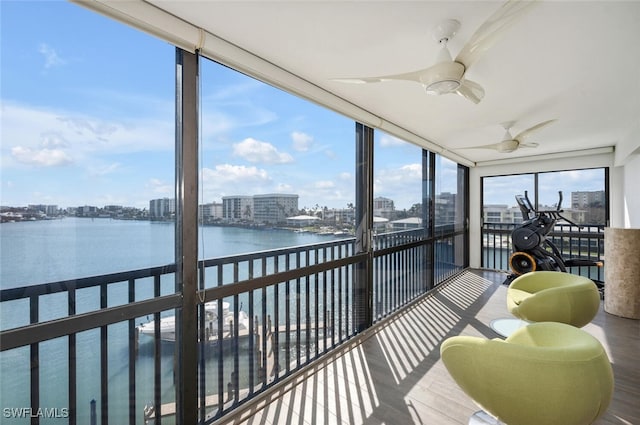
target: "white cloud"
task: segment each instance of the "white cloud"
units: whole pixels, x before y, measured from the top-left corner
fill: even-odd
[[[61,117],[57,119],[66,124],[69,130],[80,136],[84,136],[103,141],[108,141],[110,136],[111,136],[119,130],[119,126],[113,123],[100,120],[77,116],[70,117]]]
[[[323,151],[324,154],[327,158],[332,159],[332,160],[337,158],[337,156],[335,152],[329,149],[327,149]]]
[[[52,151],[59,162],[63,157],[80,164],[88,164],[87,156],[98,154],[116,154],[147,151],[174,150],[174,123],[162,116],[151,118],[138,117],[130,121],[103,119],[80,113],[68,111],[34,107],[2,102],[2,144],[7,147],[18,148],[13,158],[25,164],[25,158],[37,151]],[[40,162],[45,162],[42,157]]]
[[[20,163],[32,165],[39,167],[61,166],[71,164],[73,161],[71,157],[65,152],[59,149],[49,149],[45,148],[41,149],[33,149],[20,146],[16,146],[11,149],[12,156]]]
[[[67,148],[68,144],[62,135],[53,132],[48,134],[46,133],[41,135],[41,146],[45,148]]]
[[[305,133],[301,132],[294,132],[290,135],[293,141],[293,148],[297,151],[303,152],[308,151],[311,147],[314,141],[313,137]]]
[[[231,101],[236,102],[241,98],[251,96],[251,93],[262,88],[264,84],[254,79],[246,78],[240,82],[233,84],[225,83],[224,85],[214,86],[212,91],[204,94],[205,101],[212,100],[216,102],[225,101]]]
[[[215,184],[216,186],[223,187],[230,183],[239,184],[253,182],[264,182],[270,180],[267,171],[253,166],[249,167],[241,165],[221,164],[223,165],[218,165],[213,169],[204,167],[202,170],[202,179],[205,184]]]
[[[385,134],[380,137],[380,146],[383,147],[387,147],[402,146],[407,144],[408,143],[400,139],[390,135]]]
[[[293,158],[290,154],[279,152],[277,148],[270,143],[264,142],[251,138],[247,138],[241,142],[233,145],[233,155],[238,156],[250,162],[256,163],[279,164],[292,162]]]
[[[106,165],[91,168],[89,172],[91,176],[104,176],[110,174],[111,174],[117,171],[121,168],[121,164],[119,163],[114,163]]]
[[[325,180],[323,181],[318,181],[314,183],[314,187],[318,189],[327,189],[335,187],[335,186],[334,182]]]
[[[354,203],[354,190],[353,181],[350,177],[349,173],[340,173],[332,180],[318,180],[310,182],[307,184],[300,184],[296,192],[300,195],[300,206],[312,206],[316,204],[326,205],[330,207],[342,208],[346,207],[348,203]]]
[[[45,60],[45,64],[44,65],[45,69],[48,69],[66,64],[65,60],[61,58],[53,48],[42,42],[39,47],[38,51],[42,54]]]
[[[387,187],[399,186],[401,187],[408,182],[421,182],[422,175],[421,173],[422,169],[421,164],[415,163],[403,165],[397,168],[383,168],[375,172],[375,177],[376,185]]]
[[[420,163],[413,163],[394,168],[383,168],[376,171],[374,186],[374,196],[384,196],[394,200],[395,206],[399,209],[408,208],[415,203],[421,202],[422,194],[422,177],[421,173],[422,167]]]
[[[279,193],[289,193],[293,191],[294,189],[292,185],[283,183],[281,183],[276,186],[276,192]]]
[[[219,200],[222,196],[233,195],[253,195],[259,193],[267,193],[276,191],[272,185],[272,180],[266,170],[252,166],[226,164],[216,165],[214,169],[205,167],[201,171],[201,186],[203,201],[208,202]],[[278,189],[277,192],[282,192],[290,190]]]
[[[415,163],[411,164],[408,164],[401,167],[400,168],[400,169],[405,175],[414,177],[415,178],[421,178],[422,176],[422,168],[421,164]]]
[[[264,84],[253,79],[243,78],[241,82],[233,83],[225,82],[220,85],[207,86],[203,95],[202,113],[203,113],[202,125],[205,136],[213,136],[230,132],[238,128],[261,126],[272,122],[278,119],[277,113],[268,108],[254,102],[255,92],[265,88]],[[227,72],[227,69],[219,69],[215,72]]]
[[[234,118],[223,112],[217,111],[203,111],[202,122],[201,126],[204,140],[218,136],[227,133],[237,126],[237,122]]]
[[[150,188],[152,193],[156,194],[169,195],[174,192],[174,184],[166,182],[160,179],[153,178],[148,181],[147,186]]]
[[[339,178],[342,180],[346,180],[348,181],[353,179],[352,174],[348,172],[342,172],[341,174],[340,172]]]

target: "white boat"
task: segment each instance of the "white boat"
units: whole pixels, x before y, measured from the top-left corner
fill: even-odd
[[[218,301],[205,303],[205,340],[214,342],[218,340]],[[175,316],[168,316],[160,319],[160,336],[161,340],[175,342]],[[234,316],[234,312],[229,310],[229,302],[223,302],[223,327],[222,331],[223,339],[232,337]],[[247,314],[241,310],[238,313],[238,335],[248,334],[249,326],[249,320]],[[139,334],[154,336],[155,332],[155,320],[140,324],[137,328]]]

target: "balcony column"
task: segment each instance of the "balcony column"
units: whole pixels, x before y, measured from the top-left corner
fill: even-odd
[[[434,240],[435,236],[435,229],[434,225],[435,219],[435,203],[433,202],[435,194],[435,153],[426,150],[422,150],[422,220],[425,233],[424,237],[429,241],[426,246],[427,251],[425,261],[425,286],[426,290],[432,289],[434,285],[435,244]]]
[[[355,254],[368,253],[367,260],[356,264],[353,289],[354,327],[359,332],[371,326],[373,322],[372,313],[373,291],[373,199],[373,129],[362,124],[356,122],[356,178],[355,199],[356,203],[355,214],[356,233]]]
[[[175,291],[182,294],[182,308],[176,310],[175,376],[176,384],[176,424],[195,424],[198,420],[197,395],[198,391],[197,322],[197,298],[198,224],[198,95],[198,56],[177,48],[176,53],[176,172],[176,188],[175,258],[176,266]]]

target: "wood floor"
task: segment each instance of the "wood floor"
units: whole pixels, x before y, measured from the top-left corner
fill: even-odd
[[[478,408],[454,383],[439,358],[439,346],[446,337],[461,334],[494,338],[498,335],[488,326],[493,319],[509,317],[505,304],[506,286],[502,285],[504,274],[484,271],[466,271],[405,310],[371,329],[325,360],[313,366],[287,384],[275,389],[231,416],[221,418],[219,424],[403,424],[466,424],[469,418]],[[604,312],[602,308],[593,322],[583,328],[600,340],[606,349],[613,366],[615,381],[615,393],[608,411],[596,424],[640,425],[640,321],[616,317]]]

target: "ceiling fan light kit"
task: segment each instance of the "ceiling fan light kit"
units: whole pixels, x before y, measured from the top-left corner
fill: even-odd
[[[501,153],[510,153],[516,150],[519,146],[519,142],[516,140],[504,140],[504,141],[498,144],[496,150]]]
[[[427,93],[433,95],[439,95],[454,92],[460,87],[462,77],[464,73],[464,66],[456,62],[441,62],[431,67],[429,72],[420,77],[420,80]]]

